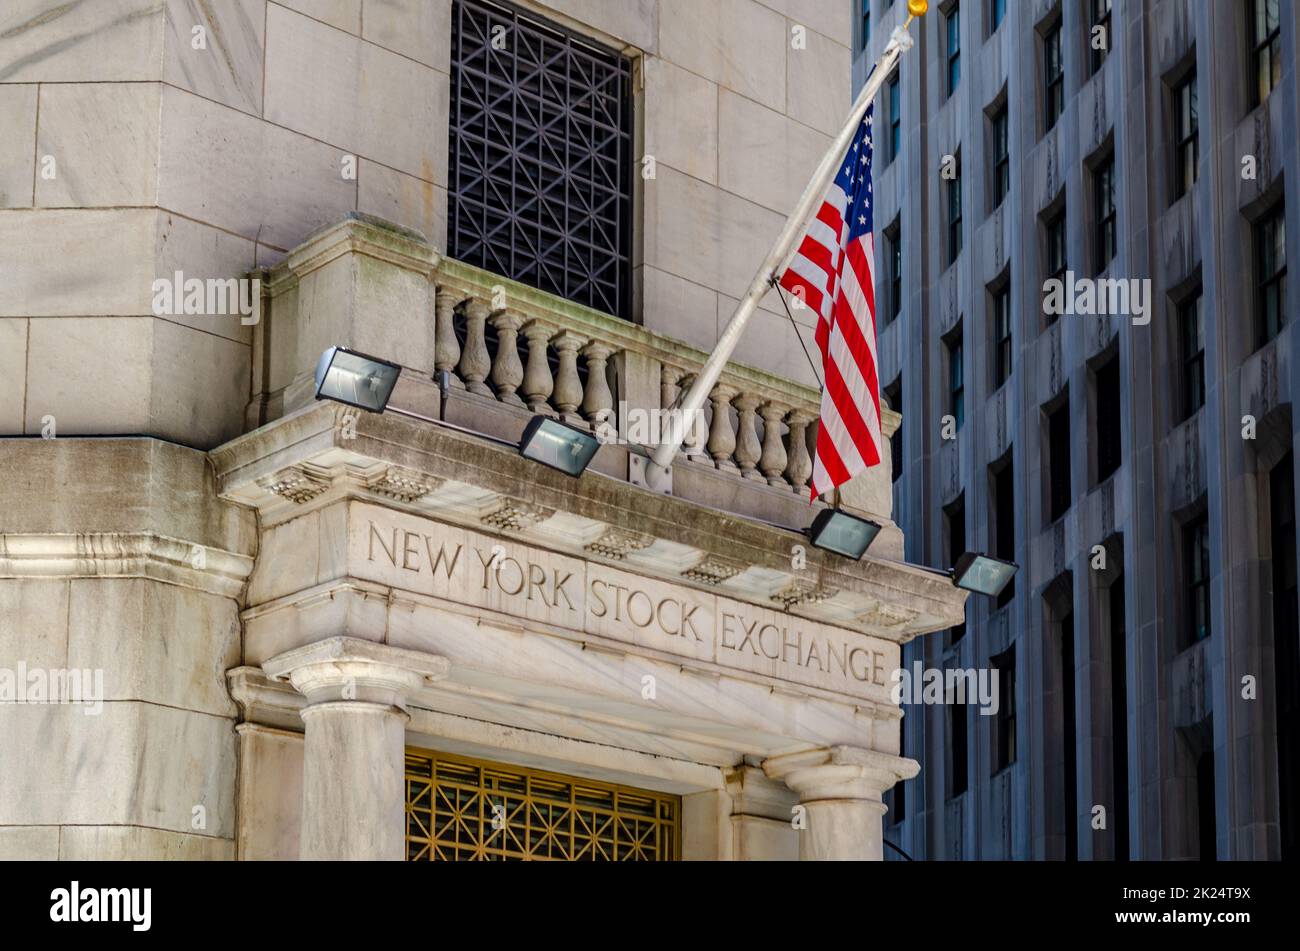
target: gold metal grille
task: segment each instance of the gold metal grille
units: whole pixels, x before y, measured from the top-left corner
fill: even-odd
[[[679,858],[681,799],[676,796],[422,750],[406,750],[407,859],[413,861],[667,861]]]

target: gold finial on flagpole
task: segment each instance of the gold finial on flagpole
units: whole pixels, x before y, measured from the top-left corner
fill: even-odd
[[[923,16],[928,10],[928,0],[907,0],[907,6],[910,17],[914,17]]]

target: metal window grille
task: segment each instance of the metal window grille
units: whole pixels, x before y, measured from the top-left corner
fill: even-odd
[[[680,797],[423,750],[406,750],[406,828],[407,858],[411,861],[670,861],[680,858]]]
[[[632,138],[631,133],[631,61],[625,56],[500,2],[455,0],[453,14],[449,163],[449,253],[452,257],[610,314],[630,319]]]

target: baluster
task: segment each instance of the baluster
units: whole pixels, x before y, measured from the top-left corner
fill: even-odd
[[[517,314],[510,311],[504,311],[492,316],[492,322],[498,333],[497,349],[493,363],[491,379],[499,400],[518,406],[525,405],[517,392],[523,379],[523,368],[519,358],[517,346],[517,333],[522,323],[522,318]]]
[[[812,419],[808,422],[805,446],[809,452],[814,468],[816,464],[815,461],[816,448],[820,423],[820,417]],[[810,483],[812,473],[810,471]]]
[[[580,378],[577,369],[577,352],[586,343],[586,339],[566,330],[559,333],[551,341],[557,351],[559,359],[559,368],[554,386],[553,403],[563,421],[576,424],[582,424],[582,418],[575,412],[584,395]]]
[[[788,437],[789,444],[788,463],[785,474],[796,494],[803,494],[807,487],[807,483],[812,471],[812,463],[807,444],[807,427],[816,417],[807,411],[793,410],[788,417],[789,432]]]
[[[612,420],[613,398],[608,382],[606,371],[607,360],[613,352],[609,346],[599,341],[591,341],[580,351],[586,359],[588,372],[586,389],[581,408],[584,415],[594,431],[601,429],[602,422],[611,428],[613,433],[617,433],[617,420]]]
[[[467,302],[464,309],[467,322],[467,337],[459,365],[459,371],[467,389],[471,392],[489,397],[493,394],[484,381],[491,367],[490,359],[485,340],[485,324],[491,310],[487,302],[476,298]]]
[[[708,426],[693,426],[686,430],[686,434],[678,453],[689,458],[699,459],[707,454],[706,444],[709,433]],[[671,402],[665,405],[670,406],[684,398],[684,394],[694,382],[695,375],[672,368],[677,377],[673,387],[674,391]],[[699,415],[704,415],[702,408]]]
[[[554,329],[533,319],[522,329],[528,344],[528,355],[523,382],[523,392],[529,408],[533,413],[550,416],[554,415],[547,402],[555,388],[548,360],[547,346]]]
[[[736,440],[731,420],[731,400],[739,393],[735,388],[719,382],[709,395],[712,406],[712,419],[707,446],[717,468],[734,472],[739,471],[732,460],[736,447]]]
[[[761,413],[764,423],[764,434],[759,468],[770,485],[783,487],[787,485],[783,476],[788,460],[786,449],[783,441],[782,421],[789,408],[773,401],[768,401],[762,405]]]
[[[761,450],[756,428],[756,409],[760,402],[759,398],[751,394],[742,394],[734,400],[733,404],[739,412],[739,434],[735,457],[744,478],[759,481],[763,479],[757,468]]]
[[[435,304],[435,368],[437,372],[448,371],[452,388],[464,389],[464,385],[455,371],[461,355],[460,346],[455,333],[454,322],[454,313],[460,296],[445,288],[439,288],[436,293]]]

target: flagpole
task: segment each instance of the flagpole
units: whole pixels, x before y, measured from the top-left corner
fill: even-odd
[[[657,476],[667,469],[689,430],[691,421],[709,396],[758,304],[788,263],[809,219],[818,207],[869,107],[903,52],[912,47],[914,41],[906,31],[914,18],[926,13],[928,0],[907,0],[909,14],[904,24],[896,29],[858,97],[845,124],[826,152],[776,242],[759,269],[705,364],[694,380],[676,413],[670,414],[666,438],[655,449],[647,473],[652,484],[658,481]]]

